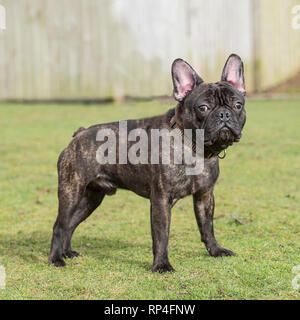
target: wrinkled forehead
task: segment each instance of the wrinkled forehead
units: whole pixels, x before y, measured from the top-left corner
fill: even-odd
[[[213,105],[217,105],[221,106],[228,105],[233,105],[231,104],[238,101],[244,104],[244,96],[235,88],[229,83],[224,81],[213,83],[204,83],[196,87],[187,98],[187,102],[193,103],[207,103]]]

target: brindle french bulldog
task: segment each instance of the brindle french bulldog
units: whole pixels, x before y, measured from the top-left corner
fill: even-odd
[[[213,228],[214,198],[213,190],[219,174],[219,154],[234,142],[238,142],[241,137],[241,132],[246,120],[244,75],[243,64],[239,56],[231,54],[227,60],[222,73],[221,81],[214,83],[206,83],[201,79],[190,65],[181,59],[176,59],[172,66],[172,76],[174,88],[174,97],[178,102],[176,107],[170,110],[166,114],[149,118],[134,120],[127,120],[128,130],[139,128],[144,129],[148,134],[149,138],[151,129],[181,130],[186,129],[204,129],[204,169],[199,175],[187,175],[185,171],[186,164],[131,164],[100,164],[96,159],[96,153],[100,143],[96,138],[99,129],[110,128],[118,137],[119,129],[119,122],[95,125],[87,129],[81,128],[74,133],[72,141],[60,154],[58,162],[58,174],[59,180],[58,191],[59,205],[58,216],[54,224],[49,263],[58,266],[65,266],[64,258],[70,258],[80,255],[71,249],[71,238],[76,227],[92,213],[101,203],[105,195],[111,195],[115,193],[117,188],[128,189],[143,197],[150,199],[151,205],[151,225],[154,260],[152,268],[152,272],[165,272],[174,270],[168,259],[168,243],[171,213],[171,209],[178,199],[193,194],[194,210],[201,237],[210,255],[214,257],[235,255],[232,251],[222,248],[216,241]],[[128,148],[133,143],[128,141]],[[151,146],[148,153],[151,154]],[[117,157],[119,151],[117,146]]]

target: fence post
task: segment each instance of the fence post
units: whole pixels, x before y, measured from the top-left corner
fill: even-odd
[[[5,30],[6,28],[6,10],[4,6],[0,4],[0,30]]]
[[[256,93],[259,91],[260,85],[260,35],[259,37],[260,31],[260,5],[259,0],[253,0],[252,2],[251,0],[252,10],[252,48],[253,64],[252,62],[253,68],[253,92]]]

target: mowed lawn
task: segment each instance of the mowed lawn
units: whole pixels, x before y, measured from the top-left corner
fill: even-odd
[[[0,264],[6,268],[6,289],[0,289],[0,299],[300,299],[300,290],[293,289],[292,280],[297,275],[292,273],[293,266],[300,265],[300,100],[264,101],[252,100],[247,102],[247,121],[241,142],[229,148],[226,159],[220,161],[221,174],[215,189],[216,206],[215,217],[215,235],[221,245],[236,252],[238,256],[222,258],[210,258],[201,241],[194,216],[191,196],[179,201],[173,209],[169,249],[170,261],[177,272],[165,274],[155,274],[151,272],[152,258],[149,201],[127,191],[118,191],[116,195],[106,197],[103,203],[76,231],[73,238],[73,248],[82,254],[80,258],[68,259],[66,268],[50,267],[47,263],[53,224],[57,215],[57,179],[56,164],[59,153],[69,142],[73,133],[78,127],[116,120],[143,117],[163,113],[173,105],[155,102],[97,105],[24,105],[0,104]],[[244,223],[240,225],[233,217]]]

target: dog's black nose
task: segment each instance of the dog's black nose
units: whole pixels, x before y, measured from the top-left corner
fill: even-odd
[[[229,112],[230,111],[224,108],[223,108],[219,110],[218,109],[217,115],[221,120],[225,122],[229,120],[230,120],[231,116],[231,113]]]

